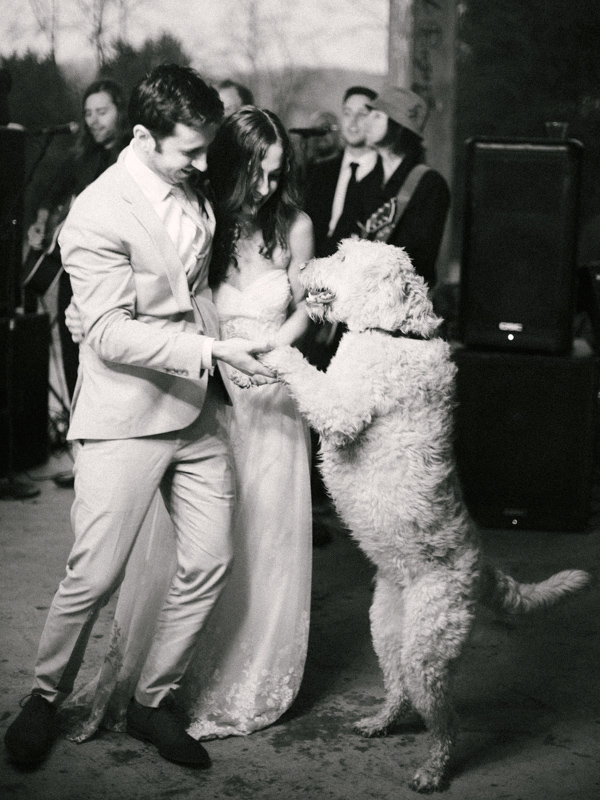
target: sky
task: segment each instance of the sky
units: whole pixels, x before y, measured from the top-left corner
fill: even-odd
[[[343,68],[382,74],[387,70],[387,21],[389,0],[111,0],[116,3],[124,2],[129,9],[128,28],[130,41],[137,45],[146,37],[155,37],[166,30],[181,40],[198,68],[214,67],[216,62],[222,66],[223,75],[242,70],[244,49],[239,40],[246,29],[247,7],[252,4],[259,9],[259,28],[254,40],[260,39],[258,56],[275,66],[291,60],[294,64]],[[8,55],[15,51],[22,53],[29,48],[42,53],[48,50],[47,40],[37,31],[32,5],[47,11],[55,4],[62,20],[56,50],[58,63],[93,57],[93,51],[85,35],[85,20],[77,6],[89,6],[98,0],[14,0],[6,5],[0,18],[0,54]],[[115,9],[109,17],[109,30],[118,33],[117,13]]]

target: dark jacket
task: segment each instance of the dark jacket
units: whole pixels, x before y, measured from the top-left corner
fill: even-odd
[[[360,203],[355,219],[339,220],[333,237],[327,236],[334,198],[343,158],[343,153],[332,158],[311,164],[307,169],[305,189],[305,209],[313,223],[315,239],[315,256],[322,257],[330,255],[336,251],[339,241],[354,234],[359,235],[359,222],[364,222],[364,215],[374,202],[372,193],[373,183],[369,180],[372,172],[358,182]]]
[[[423,276],[431,289],[436,281],[435,266],[441,243],[450,203],[450,191],[447,183],[441,174],[431,168],[421,178],[402,216],[386,242],[404,248],[411,259],[417,273]],[[366,219],[387,201],[396,196],[411,170],[419,162],[418,158],[409,156],[405,158],[387,182],[383,186],[383,166],[379,158],[373,171],[363,180],[369,181],[370,187],[364,194],[368,207],[363,209],[362,216]]]

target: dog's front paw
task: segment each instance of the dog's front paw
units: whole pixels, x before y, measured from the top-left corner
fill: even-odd
[[[290,370],[296,365],[300,365],[304,360],[303,356],[297,348],[290,346],[281,346],[260,355],[259,359],[263,365],[270,369],[277,375]]]
[[[248,388],[254,385],[251,378],[247,374],[243,373],[232,366],[227,366],[227,374],[232,383],[241,388]]]

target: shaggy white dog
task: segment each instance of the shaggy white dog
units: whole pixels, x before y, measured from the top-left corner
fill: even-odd
[[[355,727],[367,737],[385,733],[392,723],[417,710],[433,737],[428,759],[412,778],[410,787],[423,793],[444,788],[457,727],[449,696],[449,676],[470,632],[478,601],[509,614],[546,606],[586,585],[590,575],[574,570],[561,572],[539,584],[521,585],[484,561],[479,546],[477,531],[463,503],[455,469],[452,438],[455,371],[447,343],[435,335],[441,320],[435,316],[425,285],[403,250],[380,242],[345,240],[333,257],[311,261],[300,274],[312,318],[347,324],[347,330],[326,373],[314,369],[294,347],[279,348],[260,358],[287,384],[308,421],[321,435],[322,474],[340,516],[377,569],[375,594],[370,612],[372,638],[384,676],[386,700],[378,715],[359,721]]]

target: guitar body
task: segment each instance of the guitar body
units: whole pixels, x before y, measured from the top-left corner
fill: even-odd
[[[430,168],[424,164],[417,164],[409,173],[406,179],[400,188],[397,195],[387,201],[371,215],[364,225],[359,225],[361,232],[361,238],[377,241],[386,242],[392,234],[412,197],[413,193],[422,177]]]

